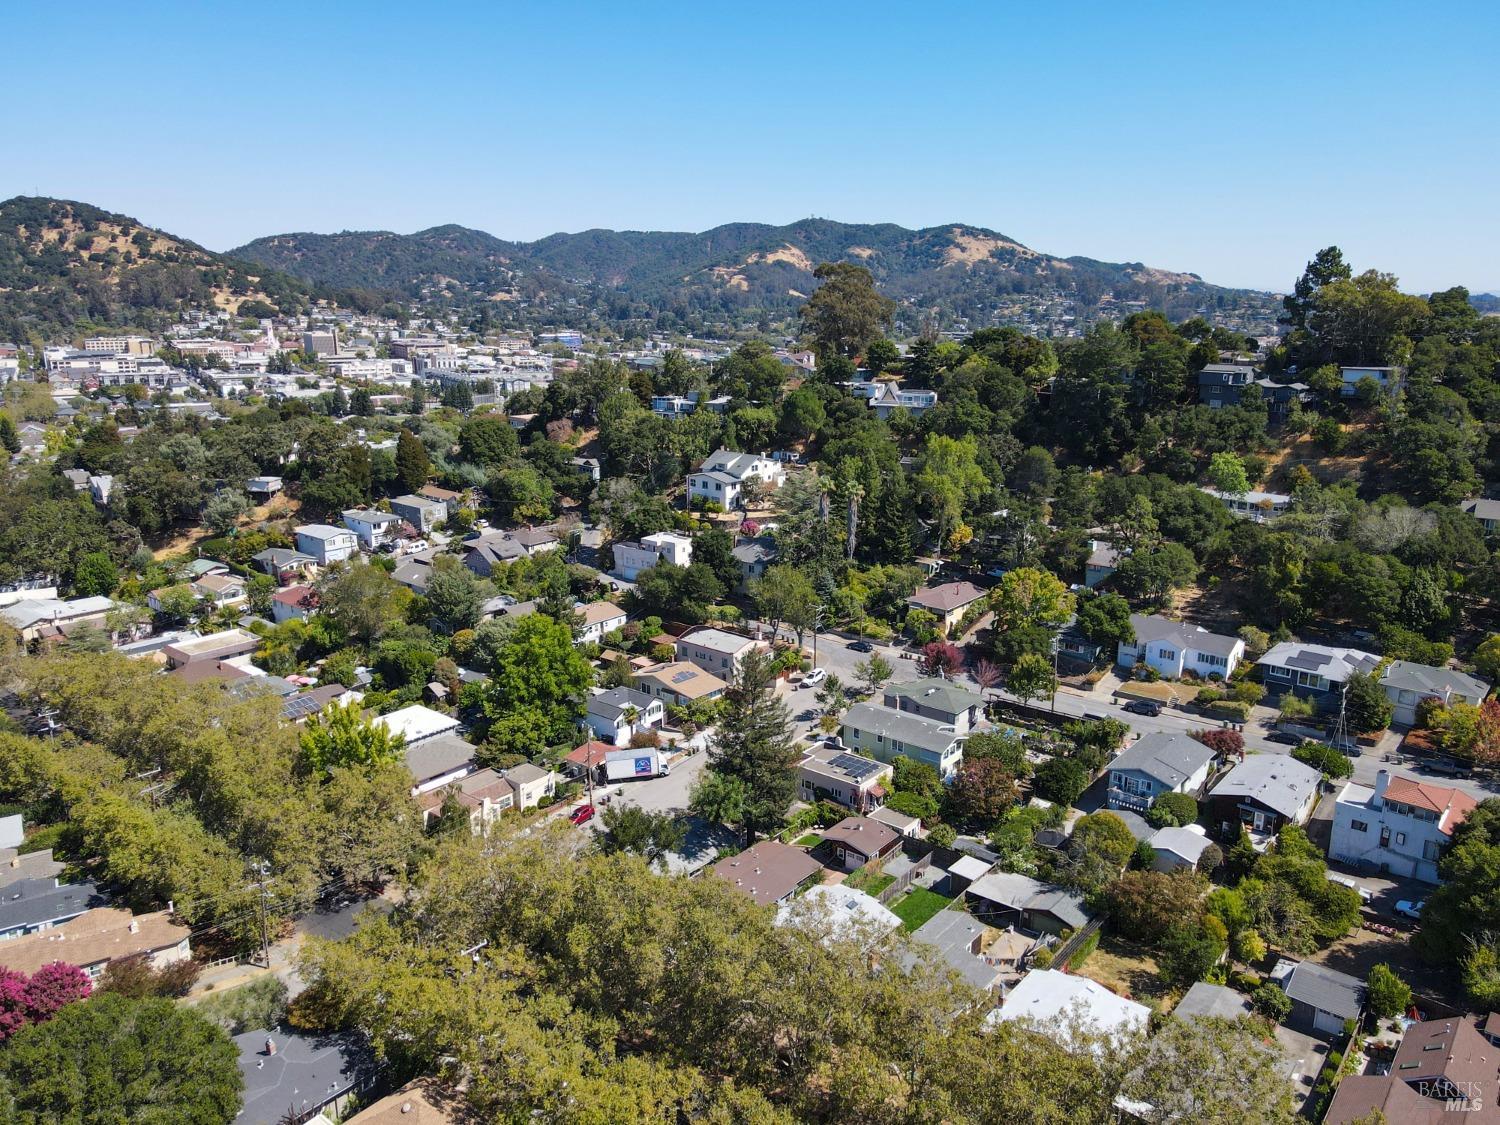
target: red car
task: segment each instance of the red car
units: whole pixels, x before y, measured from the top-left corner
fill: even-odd
[[[572,811],[569,816],[570,823],[576,826],[581,825],[594,818],[596,811],[595,807],[591,804],[584,804]]]

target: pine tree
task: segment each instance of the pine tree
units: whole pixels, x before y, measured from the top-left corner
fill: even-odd
[[[709,769],[715,774],[740,780],[746,791],[743,817],[749,843],[754,841],[757,835],[780,823],[795,794],[798,751],[793,741],[788,706],[775,695],[775,667],[772,655],[758,650],[745,656],[726,696],[726,708],[709,755]]]
[[[330,414],[335,417],[343,417],[349,415],[349,400],[343,386],[335,386],[330,407]]]
[[[9,415],[0,413],[0,446],[7,452],[12,454],[20,452],[21,444],[18,432],[13,420]]]
[[[398,435],[396,454],[397,476],[402,488],[408,492],[413,492],[426,483],[431,469],[431,462],[428,454],[420,439],[408,429],[403,428]]]

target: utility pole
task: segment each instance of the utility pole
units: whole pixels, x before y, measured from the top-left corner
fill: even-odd
[[[271,965],[269,947],[268,924],[266,909],[265,879],[269,871],[269,865],[264,861],[257,861],[255,865],[257,876],[256,884],[262,948],[266,969],[270,969]]]

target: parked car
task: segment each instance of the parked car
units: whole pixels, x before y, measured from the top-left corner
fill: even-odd
[[[1126,712],[1144,716],[1155,717],[1161,714],[1161,705],[1155,702],[1146,700],[1133,700],[1123,705]]]
[[[827,673],[825,669],[821,668],[814,668],[804,676],[799,686],[803,688],[814,688],[821,684],[827,677]]]
[[[571,812],[568,818],[571,824],[578,826],[586,823],[595,817],[596,810],[593,804],[583,804]]]
[[[1295,735],[1280,731],[1273,731],[1265,736],[1268,742],[1292,746],[1300,746],[1304,740],[1301,736]]]
[[[1414,902],[1409,900],[1402,900],[1397,902],[1395,909],[1396,913],[1414,920],[1420,920],[1425,904],[1425,900],[1418,900]]]
[[[872,643],[866,640],[861,639],[850,643],[847,647],[850,651],[862,653],[870,653],[874,651],[874,647]]]

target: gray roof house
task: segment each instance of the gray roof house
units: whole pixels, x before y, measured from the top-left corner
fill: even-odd
[[[1493,533],[1500,529],[1500,500],[1478,498],[1463,501],[1460,505],[1461,510],[1475,518],[1481,525],[1486,534]]]
[[[1245,653],[1245,643],[1238,638],[1214,633],[1188,623],[1156,615],[1131,614],[1130,619],[1135,635],[1134,643],[1119,643],[1116,662],[1126,668],[1145,663],[1166,678],[1179,678],[1187,670],[1203,677],[1229,678]]]
[[[841,738],[845,745],[868,753],[880,761],[891,762],[898,756],[904,756],[933,765],[945,779],[955,773],[961,761],[964,736],[956,731],[954,726],[907,712],[862,701],[849,708],[842,719]]]
[[[1287,824],[1301,825],[1306,823],[1316,804],[1322,780],[1321,771],[1286,754],[1262,753],[1249,755],[1221,778],[1208,795],[1209,820],[1222,839],[1237,839],[1242,824],[1254,834],[1273,835]]]
[[[1206,783],[1216,754],[1209,747],[1185,735],[1158,732],[1145,735],[1113,760],[1108,767],[1108,804],[1111,809],[1121,808],[1141,812],[1149,808],[1158,795],[1168,792],[1181,792],[1196,796]]]
[[[966,734],[981,720],[983,713],[983,698],[979,695],[943,677],[926,677],[914,681],[886,685],[883,690],[883,703],[885,707],[916,715],[952,726],[959,734]]]
[[[911,934],[913,940],[930,948],[968,984],[982,991],[998,991],[1001,986],[1002,968],[984,959],[981,952],[984,939],[991,929],[967,913],[956,910],[941,910]]]
[[[1233,1020],[1252,1013],[1252,1005],[1243,994],[1225,986],[1201,981],[1195,983],[1174,1007],[1171,1013],[1173,1017],[1182,1019],[1203,1018],[1219,1018]]]
[[[1009,925],[1026,932],[1058,934],[1065,928],[1076,929],[1088,922],[1092,916],[1086,907],[1082,895],[1066,888],[1013,873],[992,872],[974,881],[965,891],[965,901],[972,915],[992,925],[1002,927]]]
[[[1152,870],[1169,874],[1178,870],[1195,870],[1205,850],[1211,845],[1205,833],[1197,825],[1186,827],[1164,827],[1155,831],[1146,841],[1154,852]]]
[[[305,1121],[325,1108],[344,1109],[356,1093],[370,1086],[379,1071],[369,1051],[351,1034],[306,1036],[278,1028],[271,1032],[263,1028],[233,1036],[244,1086],[242,1108],[234,1120],[237,1125],[275,1125],[286,1120]]]
[[[4,889],[3,900],[0,904],[0,941],[48,929],[83,914],[92,907],[103,905],[104,900],[92,882],[58,885],[55,878],[22,878],[9,883]]]
[[[1297,962],[1284,959],[1277,962],[1269,978],[1281,988],[1293,1002],[1293,1011],[1286,1021],[1287,1025],[1312,1034],[1339,1035],[1346,1020],[1360,1019],[1365,1001],[1365,984],[1357,978],[1312,962]]]
[[[444,733],[407,745],[404,752],[405,763],[415,782],[415,790],[420,793],[432,790],[464,776],[475,768],[474,758],[477,751],[475,746],[454,734]]]
[[[1490,686],[1487,682],[1455,670],[1396,660],[1385,669],[1380,682],[1393,706],[1395,723],[1408,726],[1416,724],[1416,707],[1423,698],[1433,697],[1446,704],[1457,703],[1477,704],[1489,694]]]
[[[1309,698],[1325,707],[1336,707],[1343,684],[1353,675],[1372,672],[1380,665],[1379,657],[1360,650],[1290,641],[1276,644],[1259,659],[1263,683],[1272,697],[1289,691],[1296,695]]]

